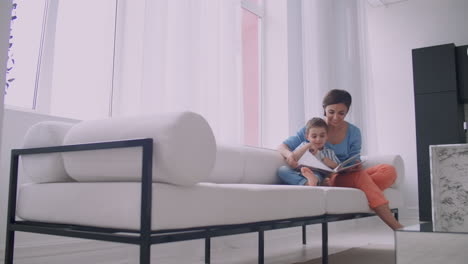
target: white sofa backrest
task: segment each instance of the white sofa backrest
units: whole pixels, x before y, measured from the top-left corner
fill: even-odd
[[[54,153],[48,154],[27,155],[21,156],[21,163],[24,171],[31,181],[37,183],[74,181],[67,173],[65,170],[61,153]],[[73,123],[60,122],[54,121],[45,121],[33,125],[27,132],[24,139],[22,148],[32,148],[61,145],[66,134],[73,125]]]
[[[281,166],[286,164],[281,155],[275,150],[237,145],[238,146],[228,145],[218,145],[217,150],[216,164],[210,176],[207,181],[214,183],[239,183],[262,184],[279,184],[279,179],[277,176],[277,169]]]
[[[31,127],[25,137],[23,147],[27,148],[86,143],[142,138],[154,138],[153,181],[170,183],[180,185],[192,185],[199,182],[269,184],[278,184],[277,169],[286,163],[279,153],[275,150],[237,145],[216,145],[213,133],[205,119],[197,114],[189,112],[145,116],[86,121],[77,124],[48,121],[39,123]],[[141,181],[141,148],[132,148],[53,154],[25,155],[20,158],[26,174],[36,183],[76,181]],[[384,163],[392,165],[396,168],[398,177],[392,187],[397,188],[404,181],[404,164],[400,155],[372,155],[362,158],[367,160],[364,164],[364,168]]]
[[[392,154],[377,154],[379,155],[363,156],[362,159],[367,161],[363,164],[363,168],[367,168],[380,164],[388,164],[394,166],[397,173],[397,178],[394,183],[391,187],[394,188],[398,188],[403,182],[405,177],[405,173],[404,162],[401,156],[400,155]]]
[[[263,184],[278,184],[280,181],[277,175],[277,169],[286,163],[280,154],[275,150],[236,145],[238,146],[228,145],[218,145],[217,152],[216,164],[207,181],[214,183],[240,183]],[[394,166],[397,172],[397,179],[391,188],[398,188],[404,180],[404,163],[400,155],[374,155],[361,157],[366,161],[362,167],[366,168],[381,164],[388,164]]]

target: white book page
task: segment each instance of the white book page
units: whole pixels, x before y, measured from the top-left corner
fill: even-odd
[[[331,169],[315,157],[310,151],[306,151],[299,160],[298,163],[305,166],[321,169],[327,171],[332,171],[332,169]]]

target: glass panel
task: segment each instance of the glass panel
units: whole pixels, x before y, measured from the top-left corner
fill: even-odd
[[[260,146],[260,109],[261,105],[260,100],[261,75],[260,52],[260,21],[257,16],[242,8],[242,48],[243,52],[242,56],[243,60],[243,80],[244,124],[244,144],[255,146]]]
[[[115,21],[116,7],[116,0],[79,0],[74,1],[60,1],[58,9],[56,32],[54,60],[50,114],[84,120],[107,117],[109,113],[110,96],[112,91]]]
[[[11,41],[13,43],[10,54],[13,60],[8,60],[8,68],[12,67],[12,70],[7,74],[7,79],[15,78],[7,89],[5,97],[5,104],[7,105],[25,108],[32,109],[36,82],[36,76],[38,64],[45,5],[45,1],[36,0],[34,1],[22,1],[17,5],[16,12],[17,19],[12,22]]]

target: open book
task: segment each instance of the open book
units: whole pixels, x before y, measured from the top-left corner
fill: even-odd
[[[365,162],[360,160],[360,155],[359,153],[338,164],[338,166],[334,169],[330,168],[314,156],[310,151],[306,151],[302,157],[300,158],[298,162],[300,166],[305,166],[311,169],[311,170],[321,172],[328,176],[333,173],[342,173],[358,166]]]

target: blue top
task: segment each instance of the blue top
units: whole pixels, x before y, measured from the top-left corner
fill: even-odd
[[[354,155],[361,152],[361,146],[362,142],[360,129],[349,122],[346,135],[343,141],[338,144],[332,144],[326,141],[325,147],[333,150],[340,161],[342,162]],[[291,136],[286,139],[283,143],[287,145],[291,151],[292,150],[296,149],[303,141],[307,141],[305,135],[306,128],[305,126],[299,130],[296,135]]]

